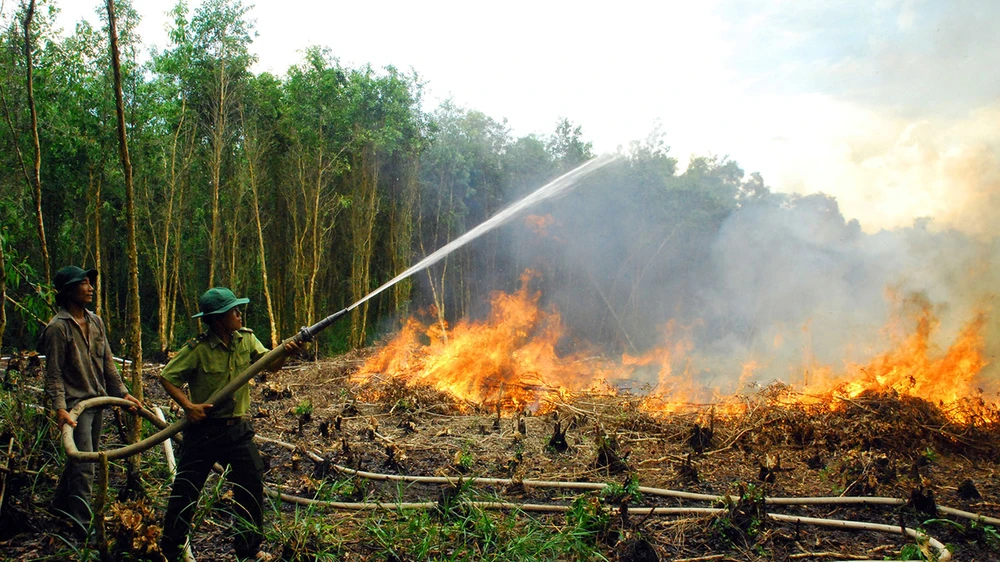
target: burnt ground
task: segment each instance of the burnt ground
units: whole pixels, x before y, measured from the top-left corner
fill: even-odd
[[[365,351],[334,359],[296,364],[253,381],[253,409],[258,435],[295,447],[267,441],[260,445],[269,467],[265,480],[284,493],[312,498],[321,489],[325,498],[341,501],[446,502],[456,487],[363,480],[336,473],[333,463],[385,474],[506,478],[620,484],[610,493],[513,485],[479,487],[493,501],[572,506],[603,516],[594,530],[594,548],[609,560],[811,560],[896,559],[916,551],[914,540],[899,535],[774,522],[764,512],[918,527],[954,549],[954,561],[1000,560],[1000,536],[993,528],[934,511],[937,504],[1000,518],[1000,457],[995,423],[982,421],[996,410],[974,399],[958,408],[974,423],[950,423],[938,407],[921,399],[874,393],[830,406],[784,406],[787,390],[775,384],[739,400],[739,415],[723,416],[710,406],[690,407],[684,412],[655,417],[640,409],[641,395],[549,395],[551,410],[542,415],[504,413],[457,402],[429,388],[408,388],[394,381],[358,385],[349,378],[365,356]],[[76,552],[58,537],[61,526],[45,507],[58,473],[58,457],[28,467],[12,452],[5,475],[10,484],[3,506],[0,558],[26,560],[96,557],[76,542]],[[407,560],[409,555],[386,556],[384,546],[372,537],[373,513],[325,510],[319,518],[334,526],[333,536],[303,531],[303,511],[287,504],[268,514],[268,549],[288,559],[312,559],[322,552],[343,560]],[[142,456],[147,501],[110,501],[107,523],[116,558],[151,558],[166,495],[162,448],[158,447]],[[641,507],[712,507],[711,503],[628,493],[636,485],[734,497],[722,515],[635,515],[627,511]],[[194,547],[197,560],[231,560],[225,509],[210,512],[195,534]],[[879,496],[910,500],[899,507],[823,505],[805,506],[763,505],[764,497]],[[569,526],[566,513],[495,515],[537,523],[556,532]],[[169,405],[151,370],[147,374],[147,404]],[[112,468],[111,489],[124,488],[121,466]],[[463,558],[461,544],[456,550],[429,553],[443,559]],[[39,383],[27,369],[17,382],[23,389]],[[225,489],[210,485],[205,489],[218,490],[220,506],[226,505]],[[402,513],[382,511],[383,520],[406,518]],[[105,441],[119,441],[111,421]],[[466,484],[458,493],[471,495]]]

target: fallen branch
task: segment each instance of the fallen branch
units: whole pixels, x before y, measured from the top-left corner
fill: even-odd
[[[803,552],[805,553],[792,554],[787,557],[790,559],[817,558],[835,558],[843,560],[865,560],[869,558],[865,556],[852,555],[835,552]]]

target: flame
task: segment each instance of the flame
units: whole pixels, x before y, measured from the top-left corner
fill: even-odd
[[[524,223],[530,231],[540,236],[548,237],[550,236],[549,231],[552,226],[557,225],[557,222],[552,215],[536,215],[532,214],[524,217]]]
[[[559,355],[559,343],[567,337],[560,314],[554,307],[540,308],[541,292],[529,289],[537,274],[529,270],[521,276],[521,286],[515,293],[493,293],[489,318],[476,322],[464,320],[451,327],[438,319],[434,310],[428,323],[411,317],[401,331],[362,366],[354,376],[355,382],[390,377],[412,385],[426,385],[455,397],[466,410],[474,408],[545,411],[576,393],[615,393],[618,389],[644,383],[648,386],[639,408],[655,415],[711,406],[718,416],[744,413],[747,404],[735,394],[753,382],[768,360],[752,359],[745,362],[733,388],[706,387],[699,380],[716,380],[697,367],[692,334],[697,325],[683,326],[672,320],[662,328],[662,345],[643,353],[625,354],[613,361],[591,347],[574,342],[575,353]],[[927,303],[919,303],[915,314],[899,315],[882,330],[892,345],[865,363],[847,363],[839,370],[811,359],[811,350],[806,345],[807,360],[795,384],[785,386],[777,398],[783,403],[828,404],[831,409],[868,391],[916,396],[938,405],[955,421],[965,421],[956,404],[977,394],[974,381],[988,363],[984,351],[987,313],[980,311],[962,329],[951,346],[942,352],[931,343],[939,324]],[[782,337],[775,336],[776,347],[785,344]],[[809,322],[801,328],[808,333]]]
[[[542,310],[538,305],[541,293],[529,290],[530,280],[536,275],[530,270],[521,275],[521,288],[513,294],[493,293],[489,318],[482,322],[461,321],[446,335],[433,325],[424,326],[412,317],[398,336],[364,364],[354,378],[363,381],[381,375],[399,378],[412,385],[426,384],[464,401],[467,407],[480,406],[510,409],[538,408],[543,409],[572,392],[606,390],[602,386],[604,368],[599,361],[582,354],[565,357],[557,356],[556,345],[565,333],[560,316],[554,309]],[[422,336],[428,340],[428,344],[420,344]]]
[[[961,330],[950,347],[942,353],[930,342],[939,325],[928,304],[924,303],[912,319],[915,326],[911,333],[893,336],[891,349],[878,354],[866,364],[847,362],[842,373],[836,374],[831,367],[818,365],[813,368],[803,386],[803,394],[821,397],[836,408],[838,398],[853,399],[866,392],[887,393],[918,397],[943,407],[946,413],[955,421],[966,422],[964,414],[951,408],[966,399],[982,393],[976,387],[976,378],[988,364],[985,354],[985,339],[983,333],[988,322],[985,311],[977,311]],[[884,332],[899,332],[899,326],[892,322]]]

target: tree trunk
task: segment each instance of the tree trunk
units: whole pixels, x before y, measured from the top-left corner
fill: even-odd
[[[258,138],[250,138],[253,136],[244,123],[243,129],[247,131],[245,148],[247,159],[249,180],[253,201],[253,207],[258,246],[258,256],[260,263],[262,283],[270,331],[270,342],[272,348],[276,347],[280,341],[279,332],[275,319],[273,303],[269,287],[266,256],[260,209],[256,171],[256,165],[262,155]]]
[[[96,180],[94,188],[94,227],[95,269],[102,271],[101,235],[102,181],[99,176]],[[97,283],[95,287],[95,313],[104,319],[106,330],[110,331],[110,325],[108,320],[104,314],[103,305],[105,300],[102,296],[101,288],[105,284],[102,280],[102,276],[98,276]]]
[[[2,344],[7,322],[6,311],[6,274],[4,254],[4,245],[2,236],[0,236],[0,344]]]
[[[151,231],[156,268],[153,274],[157,297],[157,333],[160,353],[165,355],[172,341],[171,327],[173,303],[174,263],[179,260],[175,239],[179,237],[179,221],[177,217],[182,205],[181,178],[190,161],[190,151],[182,157],[181,168],[178,172],[178,158],[179,146],[186,121],[186,102],[182,101],[179,120],[173,135],[170,151],[169,179],[167,183],[162,212],[154,215],[152,211],[153,199],[152,195],[147,195],[149,211],[148,220]],[[163,220],[159,223],[154,220],[154,216]]]
[[[30,113],[32,138],[34,150],[33,189],[35,204],[37,231],[41,248],[41,256],[46,283],[51,285],[51,267],[46,238],[42,208],[42,188],[40,176],[41,160],[41,154],[38,130],[38,122],[33,89],[33,67],[32,48],[30,30],[35,8],[35,0],[30,0],[24,23],[24,46],[26,65],[26,90]]]
[[[115,15],[114,0],[107,0],[111,54],[118,130],[119,151],[124,173],[126,197],[126,222],[128,273],[128,289],[129,293],[127,315],[129,347],[133,358],[131,394],[141,401],[143,396],[141,331],[138,280],[138,267],[134,191],[132,170],[127,141],[118,41]],[[127,465],[128,473],[126,494],[134,497],[142,495],[139,473],[138,455],[128,457]],[[130,442],[138,441],[141,430],[141,417],[134,416],[130,434]]]
[[[416,156],[413,161],[405,164],[401,198],[392,208],[390,231],[391,241],[392,275],[396,275],[409,267],[412,255],[411,249],[414,225],[414,210],[416,206],[418,187],[417,181],[418,177]],[[402,314],[407,305],[412,285],[412,279],[406,279],[396,284],[393,288],[393,314]]]
[[[306,299],[304,274],[306,270],[305,244],[308,227],[308,207],[306,203],[309,199],[307,188],[309,184],[306,178],[307,150],[300,146],[299,152],[296,156],[296,164],[298,192],[290,203],[290,213],[293,223],[293,260],[290,268],[294,295],[292,303],[292,316],[295,323],[302,325],[306,322],[303,305]],[[300,213],[298,197],[301,197],[302,203]]]
[[[227,122],[226,116],[228,100],[227,96],[228,80],[226,73],[225,60],[220,60],[218,95],[213,108],[213,118],[211,140],[211,158],[210,165],[212,192],[211,213],[211,230],[209,240],[209,260],[209,286],[215,286],[218,273],[217,268],[220,228],[220,212],[219,203],[221,187],[221,172]]]
[[[379,170],[379,160],[376,148],[369,143],[361,148],[360,161],[357,168],[359,175],[355,182],[355,194],[351,217],[351,232],[353,243],[351,278],[352,299],[357,302],[367,295],[370,283],[370,267],[373,250],[373,236],[374,226],[378,211],[378,197],[377,190]],[[360,347],[365,343],[367,324],[367,316],[369,305],[367,301],[352,311],[350,342],[353,347]]]
[[[325,231],[321,223],[324,219],[321,204],[324,176],[326,165],[324,161],[324,150],[320,148],[317,155],[315,186],[311,204],[306,207],[312,211],[310,235],[312,248],[310,263],[310,273],[306,291],[307,297],[306,322],[307,326],[314,324],[316,320],[316,282],[321,266],[321,257],[322,245],[321,240]],[[322,131],[322,123],[319,130]]]
[[[246,189],[241,182],[233,181],[228,184],[234,192],[228,206],[231,210],[231,220],[229,227],[228,278],[228,285],[235,293],[243,293],[243,280],[243,268],[239,267],[241,232],[240,224],[242,219],[242,204]]]

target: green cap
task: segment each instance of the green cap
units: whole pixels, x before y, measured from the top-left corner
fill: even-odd
[[[194,315],[192,318],[224,313],[236,306],[249,303],[249,298],[237,298],[230,289],[223,287],[216,287],[208,290],[199,297],[199,306],[200,312]]]
[[[60,294],[67,292],[72,286],[88,278],[93,286],[96,284],[98,273],[96,269],[86,270],[76,266],[71,265],[59,269],[54,276],[53,283],[54,289]]]

